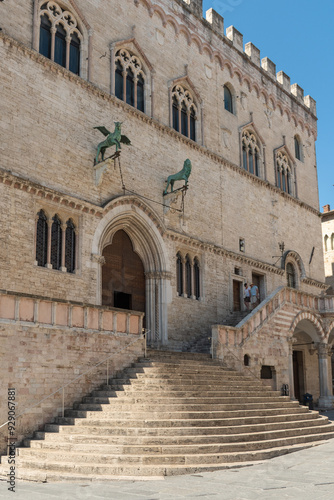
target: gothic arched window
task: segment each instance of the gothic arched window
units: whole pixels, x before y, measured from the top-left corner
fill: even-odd
[[[61,267],[62,245],[62,233],[61,222],[58,216],[54,215],[51,230],[51,259],[52,269],[57,269],[58,271]]]
[[[287,193],[290,194],[292,193],[292,182],[291,167],[287,156],[284,152],[280,151],[276,154],[276,184],[278,188]]]
[[[141,62],[137,56],[125,49],[121,49],[116,53],[115,62],[115,96],[139,110],[144,112],[145,108],[144,98],[145,90],[145,74]]]
[[[197,108],[190,91],[183,87],[182,85],[178,84],[173,87],[172,92],[172,125],[174,129],[194,141],[196,140],[196,126]]]
[[[233,114],[234,113],[233,106],[233,99],[231,90],[225,85],[224,86],[224,106],[225,110],[226,110]]]
[[[47,255],[48,233],[48,229],[47,218],[44,211],[40,210],[38,214],[37,226],[36,239],[36,257],[37,265],[44,267],[47,263]]]
[[[177,292],[179,296],[182,296],[183,294],[183,264],[181,255],[178,252],[177,256],[176,265],[177,285]]]
[[[260,175],[260,149],[255,134],[251,131],[245,130],[242,135],[242,154],[243,168],[250,173],[259,177]]]
[[[80,55],[82,35],[77,26],[77,22],[72,13],[59,6],[54,0],[43,3],[40,10],[40,27],[39,50],[41,54],[76,74],[80,75]]]
[[[287,282],[287,286],[292,288],[296,288],[296,278],[294,266],[290,263],[288,263],[286,267]]]
[[[66,222],[65,241],[65,265],[67,272],[72,273],[75,271],[76,242],[75,226],[71,218]]]

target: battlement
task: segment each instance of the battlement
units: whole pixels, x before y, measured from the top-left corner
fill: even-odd
[[[316,102],[310,95],[304,96],[304,90],[296,83],[291,85],[289,76],[282,71],[276,72],[276,65],[268,57],[260,58],[260,51],[253,43],[249,42],[244,45],[243,36],[233,25],[226,28],[226,34],[224,31],[224,18],[212,8],[206,11],[205,19],[213,31],[221,37],[226,39],[239,51],[245,54],[252,63],[267,73],[269,77],[276,81],[282,88],[285,91],[289,93],[301,104],[307,107],[312,114],[316,115]],[[203,20],[203,0],[179,0],[180,3],[186,4],[189,10],[196,16]]]

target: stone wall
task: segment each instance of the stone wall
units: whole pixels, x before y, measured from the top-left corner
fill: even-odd
[[[284,242],[286,251],[292,249],[305,266],[303,271],[296,266],[298,286],[303,291],[318,294],[325,288],[315,162],[316,113],[314,100],[303,97],[302,89],[290,85],[287,75],[276,75],[268,59],[261,64],[254,46],[243,47],[242,36],[233,28],[223,32],[216,13],[204,20],[193,2],[158,0],[154,3],[130,0],[107,2],[102,13],[100,0],[61,3],[74,13],[83,34],[85,55],[83,78],[76,76],[38,53],[34,8],[39,2],[19,0],[14,4],[1,3],[0,64],[2,91],[0,107],[1,122],[0,207],[0,268],[2,289],[100,305],[101,275],[103,268],[93,248],[98,233],[101,237],[99,252],[104,243],[99,232],[101,221],[117,219],[116,200],[128,199],[131,207],[122,220],[125,231],[137,217],[145,218],[146,230],[159,233],[162,241],[152,262],[165,262],[160,271],[166,277],[166,304],[169,339],[177,341],[207,334],[212,324],[221,322],[232,309],[233,285],[236,267],[240,269],[237,280],[251,281],[253,271],[263,276],[265,296],[287,281],[277,244]],[[72,217],[78,230],[78,258],[75,274],[35,266],[36,215],[41,208],[50,218],[57,213],[63,222]],[[142,113],[111,95],[111,52],[123,45],[139,57],[146,73],[146,112]],[[112,164],[97,186],[93,165],[97,144],[104,138],[94,127],[103,125],[112,130],[114,120],[123,121],[122,132],[131,139],[132,146],[123,148],[121,156],[122,177],[127,190],[123,191],[118,163]],[[194,94],[197,105],[197,142],[189,140],[171,128],[169,92],[174,81],[184,82]],[[201,271],[201,298],[197,300],[177,296],[175,260],[178,251],[199,259]],[[167,176],[180,170],[186,158],[190,158],[193,166],[183,212],[167,209],[168,197],[162,196]],[[259,178],[241,169],[240,132],[246,124],[251,124],[258,133],[263,150]],[[285,144],[291,154],[297,185],[296,196],[290,196],[275,187],[274,151]],[[224,109],[223,87],[226,83],[232,91],[235,110],[233,114]],[[302,161],[295,159],[293,138],[297,134],[304,146]],[[180,210],[182,199],[178,197],[173,207]],[[245,241],[245,252],[240,252],[239,239]],[[145,268],[146,274],[152,271],[151,262]],[[90,66],[90,82],[85,78]],[[144,260],[146,248],[139,256]]]
[[[16,395],[16,415],[25,414],[16,420],[16,437],[18,441],[43,427],[45,423],[62,414],[62,390],[42,402],[40,402],[64,386],[65,408],[70,408],[84,396],[107,380],[107,361],[97,368],[94,366],[110,357],[108,364],[109,377],[128,366],[144,353],[144,342],[140,334],[143,314],[133,312],[129,313],[119,310],[114,310],[75,303],[70,303],[25,295],[0,293],[0,362],[1,394],[0,426],[8,420],[7,404],[7,388],[14,388]],[[0,453],[5,453],[7,440],[7,426],[0,427]]]

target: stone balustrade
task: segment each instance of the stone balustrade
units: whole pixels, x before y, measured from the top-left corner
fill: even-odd
[[[0,322],[18,322],[29,325],[36,324],[44,327],[80,329],[102,332],[108,332],[132,334],[140,334],[142,330],[143,319],[144,313],[133,311],[128,312],[114,308],[78,303],[60,301],[46,298],[26,295],[10,292],[0,291]]]

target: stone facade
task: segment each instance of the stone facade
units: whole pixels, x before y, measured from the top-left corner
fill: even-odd
[[[211,326],[223,323],[231,312],[244,308],[242,292],[244,282],[258,282],[262,301],[288,284],[307,296],[318,297],[326,292],[324,273],[315,150],[317,122],[315,101],[297,84],[290,85],[290,78],[267,57],[260,59],[260,51],[252,44],[243,45],[243,36],[232,26],[224,30],[224,19],[211,9],[202,17],[202,0],[126,0],[102,3],[98,0],[64,0],[57,2],[16,0],[15,4],[0,3],[1,135],[0,194],[0,259],[1,289],[14,293],[33,294],[54,301],[75,301],[96,306],[132,307],[131,266],[118,268],[112,276],[104,275],[106,248],[114,250],[114,238],[122,233],[123,243],[130,238],[134,253],[141,259],[145,280],[145,325],[151,345],[180,349],[211,333]],[[123,145],[120,157],[94,166],[97,145],[104,138],[95,127],[103,126],[112,131],[115,121],[122,122],[122,133],[131,139],[131,146]],[[290,382],[288,358],[275,362],[281,351],[271,355],[270,327],[264,341],[255,348],[261,350],[257,367],[278,365],[276,388]],[[180,170],[188,157],[192,167],[188,188],[163,196],[167,177]],[[285,355],[294,332],[287,320],[281,328]],[[73,40],[79,40],[79,75],[70,70],[77,48]],[[101,283],[106,281],[113,302],[106,303]],[[331,342],[331,330],[317,340],[318,345]],[[304,390],[321,396],[322,391],[304,382]],[[320,321],[334,312],[328,309],[316,312]],[[65,265],[72,248],[73,271]],[[313,342],[304,321],[299,326]],[[41,36],[43,15],[47,27]],[[72,247],[68,247],[68,234],[72,235]]]
[[[325,275],[326,282],[330,287],[326,293],[334,294],[334,211],[330,209],[330,205],[325,205],[323,208],[322,219],[321,217],[322,223],[323,249],[324,253]]]

